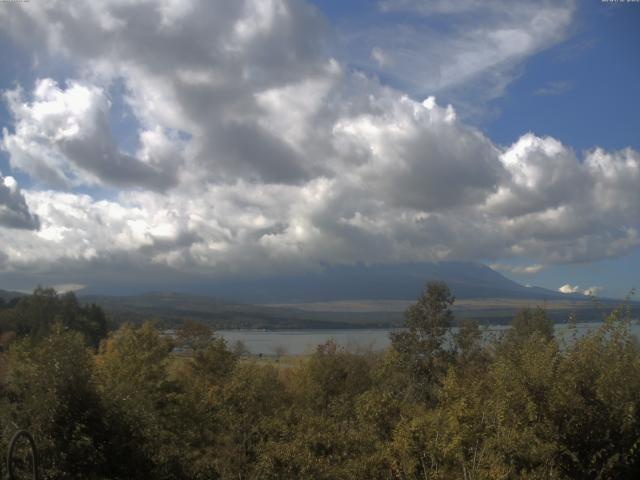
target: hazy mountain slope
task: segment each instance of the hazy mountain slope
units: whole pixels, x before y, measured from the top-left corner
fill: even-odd
[[[426,282],[432,280],[442,280],[448,284],[457,298],[508,298],[563,299],[573,297],[541,288],[528,288],[508,279],[499,273],[482,264],[469,262],[439,262],[431,263],[392,265],[364,265],[329,267],[321,272],[273,278],[266,278],[250,280],[239,280],[212,283],[208,292],[201,292],[217,297],[253,303],[279,303],[328,301],[358,299],[416,299]]]
[[[81,295],[82,301],[99,303],[116,321],[140,321],[151,318],[156,318],[168,324],[175,324],[187,319],[204,321],[218,328],[338,328],[352,326],[387,326],[401,323],[403,310],[417,298],[426,282],[440,279],[448,284],[457,298],[455,309],[457,318],[474,317],[488,322],[507,323],[519,308],[546,304],[550,314],[558,321],[565,321],[571,311],[580,312],[583,320],[601,319],[601,314],[584,295],[566,295],[541,288],[524,287],[482,264],[466,262],[441,262],[387,266],[367,266],[363,265],[327,268],[324,272],[294,276],[218,283],[208,286],[205,296],[182,293],[151,293],[125,296]]]
[[[13,298],[25,296],[26,294],[21,292],[11,291],[0,289],[0,298],[1,298],[6,301],[11,299]]]
[[[482,264],[467,262],[440,262],[420,264],[330,267],[321,272],[284,277],[205,283],[196,288],[190,285],[183,286],[185,291],[197,291],[202,294],[156,292],[133,295],[116,296],[79,294],[81,301],[101,305],[116,323],[127,321],[139,322],[149,319],[157,319],[170,326],[188,319],[206,322],[217,328],[265,328],[272,329],[367,327],[398,325],[402,320],[402,311],[418,297],[426,282],[439,279],[449,285],[457,299],[454,309],[457,318],[472,317],[489,322],[506,323],[520,307],[546,304],[553,317],[559,321],[565,320],[571,311],[580,312],[582,320],[601,319],[601,312],[583,295],[567,295],[541,288],[524,287]],[[5,298],[24,294],[0,290],[0,297]],[[615,304],[605,300],[608,309]]]

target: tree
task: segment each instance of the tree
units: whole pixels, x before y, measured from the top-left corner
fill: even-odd
[[[128,450],[141,450],[141,454],[130,467],[132,478],[146,478],[169,479],[181,474],[182,466],[182,452],[175,446],[180,444],[180,426],[176,421],[178,387],[169,377],[167,367],[170,352],[173,346],[170,340],[162,337],[149,322],[137,328],[127,324],[111,334],[101,347],[100,353],[96,361],[99,390],[112,416],[118,418],[131,428],[131,434],[123,444]]]
[[[179,346],[189,348],[196,350],[204,348],[210,343],[213,337],[213,331],[208,325],[191,320],[186,320],[181,327],[176,333],[176,340]]]
[[[194,351],[191,359],[187,366],[193,376],[198,377],[204,386],[208,387],[214,385],[221,385],[231,376],[237,363],[237,356],[231,351],[227,347],[225,339],[220,337],[216,337],[205,346]]]
[[[566,347],[566,352],[557,368],[556,379],[551,397],[549,416],[555,424],[558,432],[558,450],[556,464],[564,476],[571,479],[590,478],[604,478],[631,479],[640,478],[640,349],[637,341],[630,329],[631,319],[623,309],[618,309],[607,317],[600,327],[588,333]]]
[[[283,426],[280,421],[290,403],[289,396],[279,378],[277,370],[272,366],[258,365],[254,363],[243,363],[238,365],[220,393],[218,422],[222,425],[221,431],[216,441],[222,478],[262,478],[256,471],[259,458],[266,443],[281,436]]]
[[[446,370],[451,354],[445,347],[445,337],[451,326],[453,319],[451,308],[455,300],[448,287],[444,282],[429,282],[415,304],[405,312],[405,331],[391,334],[391,345],[399,354],[399,360],[401,365],[409,374],[418,396],[427,401],[433,401],[433,394],[432,389],[434,385]]]
[[[70,292],[60,295],[53,289],[37,287],[31,296],[20,297],[14,305],[4,309],[0,314],[0,328],[4,331],[15,331],[18,336],[28,336],[36,341],[46,337],[51,331],[53,325],[58,322],[65,327],[79,332],[83,334],[88,345],[97,348],[101,340],[106,337],[108,329],[106,317],[103,310],[95,304],[84,306],[80,305],[74,293]]]
[[[8,354],[8,370],[4,396],[8,404],[2,411],[4,418],[3,425],[30,431],[36,439],[40,454],[43,478],[85,479],[90,478],[121,479],[130,477],[123,465],[132,451],[120,448],[120,442],[126,435],[120,435],[120,426],[108,420],[108,415],[98,393],[93,375],[93,361],[80,334],[64,329],[59,323],[52,327],[52,333],[35,344],[28,337],[13,344]]]
[[[338,346],[335,341],[331,340],[318,346],[316,351],[310,358],[299,365],[285,371],[290,381],[292,408],[275,416],[271,423],[276,425],[277,435],[270,435],[269,441],[260,448],[259,478],[381,478],[375,472],[375,452],[378,446],[370,424],[359,420],[359,399],[371,386],[371,370],[373,363],[370,356],[354,353]]]
[[[511,328],[508,333],[508,337],[511,341],[520,342],[536,334],[546,339],[551,339],[554,335],[554,326],[553,322],[548,316],[545,310],[540,307],[534,309],[526,308],[519,311],[511,322]]]

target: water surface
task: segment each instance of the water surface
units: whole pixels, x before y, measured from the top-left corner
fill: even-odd
[[[274,355],[279,350],[283,353],[294,355],[302,355],[312,353],[318,345],[332,339],[341,346],[353,349],[371,349],[375,351],[381,351],[390,344],[389,334],[393,329],[347,329],[325,330],[301,330],[264,331],[250,330],[221,330],[216,332],[227,340],[228,345],[232,348],[236,341],[241,340],[253,355]],[[590,330],[598,327],[602,323],[580,323],[576,324],[579,334],[583,334]],[[501,325],[485,327],[486,335],[498,334],[509,327]],[[555,328],[558,335],[566,335],[568,327],[566,324],[557,324]],[[636,336],[640,335],[640,326],[633,322],[631,330]]]

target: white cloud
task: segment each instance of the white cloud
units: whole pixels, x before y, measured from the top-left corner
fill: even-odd
[[[600,294],[604,289],[601,287],[595,286],[589,287],[585,289],[581,289],[581,287],[577,286],[573,286],[570,284],[565,284],[558,289],[559,292],[567,294],[574,293],[580,293],[586,296],[596,296]]]
[[[354,165],[348,175],[355,184],[365,184],[376,192],[379,199],[390,205],[424,211],[435,211],[458,206],[482,203],[497,187],[504,172],[499,159],[499,152],[482,134],[458,122],[452,107],[440,108],[432,97],[419,104],[406,97],[382,91],[369,104],[366,112],[359,112],[337,119],[333,127],[334,143],[338,153],[348,165],[353,152],[361,152],[360,165]]]
[[[141,140],[147,153],[142,160],[120,152],[112,136],[108,121],[109,102],[103,90],[96,86],[69,81],[66,89],[62,89],[51,79],[38,80],[34,89],[31,102],[25,102],[21,89],[6,92],[5,97],[15,124],[15,133],[9,133],[7,129],[3,129],[3,148],[9,153],[12,166],[29,174],[34,178],[60,188],[83,184],[97,184],[104,183],[125,186],[140,186],[163,189],[173,184],[175,170],[178,165],[167,162],[167,155],[158,154],[149,144],[149,134],[143,133]],[[173,155],[169,160],[177,160]]]
[[[569,284],[565,284],[558,289],[559,292],[567,294],[573,293],[577,293],[580,291],[580,287],[576,285],[577,286],[573,286]]]
[[[586,296],[597,296],[602,293],[603,289],[603,287],[596,286],[592,286],[584,290],[583,293]]]
[[[5,272],[86,272],[105,269],[145,272],[149,281],[163,267],[177,272],[219,275],[231,272],[257,273],[318,268],[331,263],[375,262],[528,257],[537,263],[510,269],[515,274],[534,274],[547,264],[586,261],[623,255],[640,246],[640,154],[630,149],[614,152],[597,149],[580,156],[554,138],[525,134],[511,146],[501,147],[460,119],[453,107],[438,104],[434,97],[419,101],[323,54],[324,24],[314,8],[300,1],[288,0],[191,3],[126,0],[119,2],[31,2],[21,9],[0,9],[0,25],[36,52],[65,58],[76,80],[61,84],[42,78],[31,93],[16,89],[6,94],[15,128],[2,133],[11,166],[41,182],[6,201],[26,227],[42,226],[38,232],[11,229],[0,219],[0,269]],[[478,59],[477,72],[514,61],[560,37],[572,10],[563,4],[524,19],[525,33],[516,27],[513,56],[500,54],[514,38],[491,29],[498,53]],[[124,100],[138,124],[136,153],[126,153],[109,123],[113,82],[125,85]],[[464,47],[480,33],[470,33],[459,46],[445,77],[472,57],[476,48]],[[98,198],[77,189],[95,184],[109,193]],[[512,24],[500,19],[500,30]]]

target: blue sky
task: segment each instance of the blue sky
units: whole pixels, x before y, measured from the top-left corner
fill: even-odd
[[[258,275],[273,279],[294,272],[312,272],[329,265],[464,260],[484,262],[521,283],[583,292],[595,286],[605,296],[622,297],[640,282],[640,141],[638,137],[640,4],[632,2],[504,2],[401,0],[362,1],[244,0],[235,3],[132,0],[117,5],[107,2],[0,4],[0,71],[2,146],[0,162],[0,288],[27,288],[38,283],[71,284],[95,290],[119,280],[156,287],[159,274],[170,289],[183,278],[202,279]]]
[[[496,141],[505,144],[512,142],[528,129],[540,135],[552,135],[579,151],[599,146],[607,149],[640,148],[640,140],[637,134],[640,124],[637,114],[640,108],[640,98],[637,87],[640,76],[640,62],[636,46],[640,43],[640,8],[634,5],[603,3],[599,1],[580,2],[572,34],[563,42],[533,57],[523,67],[521,76],[510,85],[508,94],[494,102],[499,114],[481,127]],[[542,89],[554,86],[561,85],[556,94],[536,95]]]
[[[640,148],[640,139],[638,135],[640,102],[637,83],[640,76],[640,63],[637,47],[640,43],[640,7],[631,3],[606,3],[599,0],[587,0],[579,3],[570,27],[564,40],[526,59],[518,68],[518,72],[502,96],[489,103],[484,116],[472,119],[474,123],[496,142],[505,145],[515,142],[524,132],[531,131],[539,135],[551,135],[580,151],[598,146],[608,149]],[[417,20],[410,14],[398,15],[389,20],[372,1],[358,0],[349,2],[316,0],[314,2],[330,20],[330,24],[339,30],[368,27],[374,24],[395,24],[399,21],[415,24]],[[443,95],[443,101],[455,101],[455,96]],[[447,17],[436,19],[437,24],[446,23]]]

